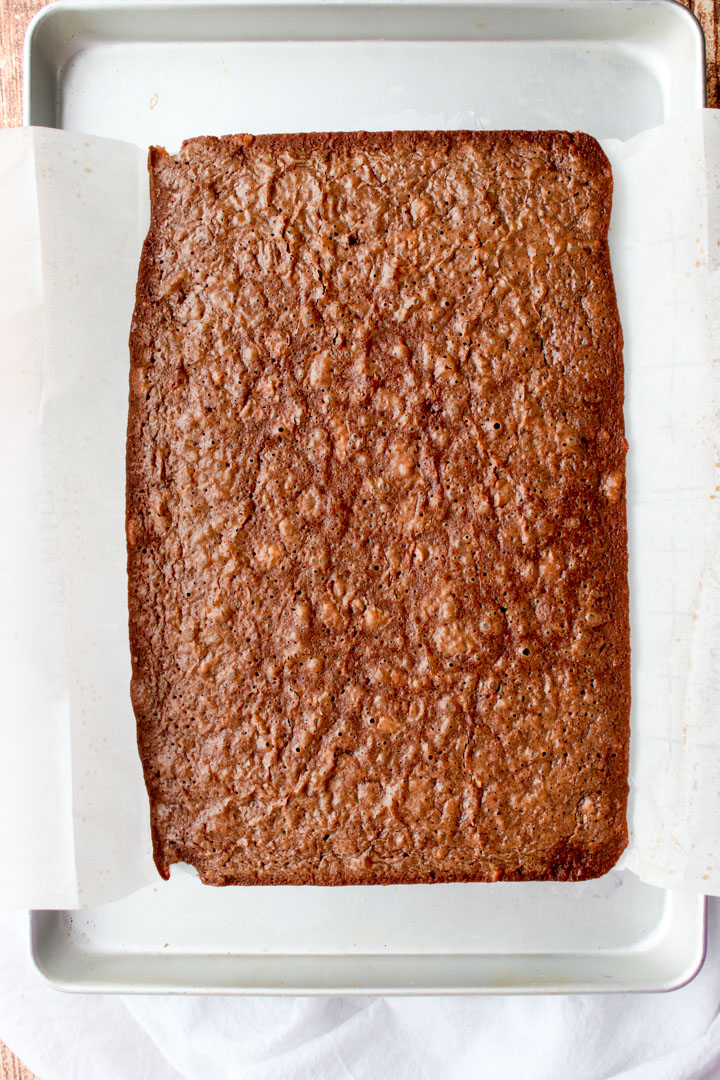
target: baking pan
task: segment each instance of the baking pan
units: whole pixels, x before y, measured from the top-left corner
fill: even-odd
[[[234,3],[189,3],[184,0],[96,3],[63,1],[39,13],[26,38],[25,122],[176,148],[185,136],[251,131],[423,128],[564,128],[585,130],[600,138],[624,138],[704,102],[704,39],[688,11],[669,0],[573,0],[563,3]],[[671,989],[690,979],[703,963],[705,935],[704,898],[653,888],[624,871],[582,884],[539,883],[335,888],[205,888],[187,867],[178,866],[169,879],[110,905],[78,911],[31,913],[31,952],[38,971],[56,987],[83,991],[271,993],[405,993],[550,992]]]

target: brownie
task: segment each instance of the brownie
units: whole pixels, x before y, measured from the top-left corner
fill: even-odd
[[[595,139],[562,132],[461,131],[274,135],[192,139],[176,155],[150,150],[151,224],[142,254],[132,330],[127,463],[127,524],[132,697],[149,800],[155,861],[163,878],[176,861],[192,864],[206,884],[361,884],[592,878],[612,868],[625,844],[630,693],[622,342],[607,243],[612,196],[611,168]]]

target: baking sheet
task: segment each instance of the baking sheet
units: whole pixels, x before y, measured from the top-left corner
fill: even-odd
[[[68,914],[49,910],[33,914],[31,946],[40,973],[59,989],[124,992],[215,993],[477,993],[641,991],[673,989],[692,978],[704,958],[703,902],[700,897],[652,888],[628,873],[570,887],[549,883],[519,888],[512,884],[392,887],[384,889],[289,887],[207,890],[182,867],[176,867],[169,883],[143,890],[122,901]]]
[[[61,49],[56,40],[55,58],[62,54],[62,79],[58,78],[58,87],[63,90],[53,100],[55,104],[54,122],[59,122],[70,127],[80,122],[85,126],[87,120],[92,119],[91,130],[97,130],[112,125],[116,128],[115,120],[119,115],[117,106],[118,96],[115,96],[115,112],[111,115],[106,108],[101,108],[99,99],[107,92],[101,88],[100,77],[101,71],[103,76],[102,83],[103,88],[110,82],[108,94],[119,91],[121,82],[129,94],[128,107],[122,111],[122,123],[128,124],[130,128],[134,128],[133,137],[142,142],[146,132],[152,129],[151,136],[172,145],[172,138],[167,137],[170,132],[170,123],[168,115],[163,120],[157,112],[158,102],[152,103],[154,94],[150,94],[147,100],[143,101],[143,106],[147,112],[143,114],[143,124],[140,126],[140,102],[133,97],[135,87],[139,79],[128,78],[129,71],[127,62],[131,54],[135,58],[129,66],[134,75],[142,73],[142,78],[139,82],[141,92],[147,85],[146,80],[150,79],[155,82],[165,79],[172,87],[173,79],[176,92],[181,90],[183,81],[181,73],[183,63],[188,63],[191,55],[195,62],[201,54],[196,43],[188,42],[189,51],[184,54],[175,39],[171,48],[164,51],[161,55],[172,54],[168,63],[154,65],[150,62],[153,47],[155,58],[159,56],[157,43],[145,42],[145,50],[138,48],[140,43],[136,41],[134,50],[131,43],[122,44],[120,36],[116,35],[117,40],[108,40],[107,32],[105,39],[98,41],[92,38],[92,18],[103,20],[97,9],[72,5],[65,5],[66,11],[74,11],[83,10],[83,19],[82,26],[85,37],[81,43],[81,48],[72,33],[64,35]],[[650,985],[669,985],[687,976],[692,969],[692,965],[699,963],[697,929],[699,925],[697,917],[701,909],[688,898],[688,904],[683,908],[684,901],[680,898],[670,899],[647,886],[636,883],[637,888],[628,889],[628,882],[635,880],[624,874],[614,874],[598,883],[588,883],[595,890],[594,895],[611,915],[616,915],[620,912],[627,913],[633,905],[641,907],[645,911],[646,918],[642,925],[636,925],[632,935],[629,921],[624,924],[628,933],[619,941],[612,941],[612,935],[606,934],[607,926],[600,925],[601,920],[592,926],[586,926],[587,933],[583,939],[586,944],[593,941],[598,949],[611,949],[615,946],[623,956],[628,956],[627,951],[638,947],[639,942],[649,945],[653,943],[652,955],[655,956],[656,966],[653,972],[649,969],[653,966],[645,963],[642,973],[637,976],[636,985],[640,984],[646,987]],[[627,99],[626,106],[622,111],[624,128],[623,133],[633,130],[640,122],[662,117],[673,110],[669,107],[683,102],[682,93],[678,89],[684,87],[687,96],[692,97],[687,88],[687,84],[679,83],[677,77],[678,69],[683,67],[677,61],[677,55],[672,62],[663,63],[662,50],[656,49],[655,53],[647,49],[647,44],[636,40],[635,47],[617,50],[620,56],[614,58],[603,53],[602,49],[595,48],[593,62],[586,70],[595,73],[602,64],[608,65],[624,63],[626,72],[632,73],[633,65],[644,77],[635,79],[634,86],[626,86],[626,89],[637,89],[637,96],[631,92],[625,95]],[[130,901],[116,905],[111,905],[88,913],[88,919],[81,925],[77,914],[69,924],[66,916],[59,914],[52,925],[53,929],[47,919],[54,919],[49,913],[44,922],[37,919],[35,925],[36,931],[41,932],[43,927],[51,936],[45,939],[42,963],[50,961],[54,955],[58,959],[61,955],[54,946],[59,946],[61,942],[70,943],[76,951],[84,938],[93,940],[93,927],[97,928],[99,919],[105,919],[113,926],[114,912],[120,908],[128,915],[128,919],[132,922],[132,915],[127,906]],[[168,897],[172,896],[171,902],[176,919],[175,924],[177,931],[190,930],[183,922],[183,912],[201,911],[206,908],[208,890],[201,890],[203,896],[192,890],[201,888],[193,879],[188,883],[184,882],[182,867],[173,874],[173,881],[167,886],[160,886],[160,895],[164,895],[163,906],[166,913]],[[504,904],[516,913],[517,919],[513,939],[513,930],[509,927],[507,936],[500,935],[497,939],[506,951],[512,951],[513,940],[521,948],[528,943],[517,938],[517,926],[527,926],[526,917],[522,915],[522,910],[531,910],[541,898],[545,886],[537,886],[538,892],[534,892],[535,886],[520,886],[523,894],[514,894],[514,886],[502,887],[512,891],[504,898]],[[433,932],[434,949],[442,948],[447,942],[436,922],[433,922],[431,908],[424,912],[420,903],[416,918],[410,919],[419,926],[413,947],[422,949],[422,941],[427,942],[427,934]],[[237,67],[233,62],[235,58],[231,47],[234,43],[223,43],[213,54],[211,50],[206,53],[208,82],[207,93],[212,93],[216,88],[212,84],[218,77],[218,64],[224,54],[230,61],[222,61],[229,72],[237,74]],[[574,100],[580,103],[576,113],[578,125],[602,135],[609,133],[602,125],[609,122],[597,111],[591,116],[593,103],[579,95]],[[369,69],[362,61],[362,50],[358,50],[353,54],[345,57],[344,65],[338,67],[339,77],[349,66],[351,83],[353,78],[358,78],[358,71],[371,72],[370,84],[374,87],[379,80],[383,71],[383,64],[376,61],[375,66]],[[464,902],[458,905],[456,910],[476,913],[480,918],[483,925],[488,926],[488,907],[479,897],[486,895],[485,890],[497,887],[469,886],[457,888],[467,888],[473,891],[465,897]],[[482,126],[485,122],[490,126],[496,126],[493,122],[493,110],[492,91],[489,85],[485,87],[485,111],[465,108],[463,115],[468,117],[467,121],[454,122],[467,122],[469,126]],[[407,115],[413,115],[412,124],[419,126],[433,126],[433,122],[437,123],[435,115],[428,112],[429,105],[426,99],[429,92],[431,96],[433,90],[425,91],[426,97],[422,98],[422,88],[417,80],[414,93],[420,94],[420,109],[415,103],[413,107],[418,111]],[[452,948],[462,950],[464,943],[473,955],[479,955],[483,948],[483,941],[487,946],[487,939],[480,933],[480,940],[473,938],[466,923],[462,923]],[[554,57],[555,68],[559,72],[554,91],[563,90],[560,85],[565,77],[579,85],[582,81],[582,65],[578,65],[577,59],[564,65]],[[251,947],[247,941],[234,941],[231,931],[233,921],[229,912],[225,912],[225,918],[219,917],[218,925],[220,936],[219,941],[224,942],[225,946],[232,951],[233,947],[244,949]],[[173,122],[177,127],[179,115],[186,119],[189,125],[192,121],[192,108],[203,109],[202,95],[197,95],[192,79],[185,79],[185,84],[193,89],[189,91],[194,100],[189,99],[183,103],[189,107],[177,110],[173,115]],[[256,924],[258,933],[255,939],[257,947],[268,947],[272,950],[278,949],[282,950],[282,943],[272,940],[272,931],[267,938],[269,928],[266,920],[262,927],[262,919]],[[522,56],[522,50],[516,50],[514,64],[507,65],[507,57],[504,58],[502,69],[506,76],[509,74],[517,80],[519,71],[528,69],[528,64],[520,65],[524,61],[531,60],[529,67],[532,68],[532,57]],[[546,126],[553,123],[559,126],[577,126],[569,122],[559,123],[556,119],[558,109],[557,98],[554,106],[555,114],[547,111],[543,119],[539,117],[534,124],[525,120],[524,126]],[[129,923],[120,911],[117,916],[117,925],[125,926],[127,947],[131,952],[133,947],[143,949],[148,947],[147,942],[141,946],[136,935],[128,933]],[[148,919],[152,906],[149,894],[156,892],[158,887],[150,886],[138,895],[140,903],[138,913]],[[95,941],[96,945],[102,940],[108,948],[108,957],[116,959],[123,950],[118,939],[111,936],[103,938],[101,933],[99,940],[96,933]],[[543,947],[558,954],[562,951],[562,934],[555,937],[543,938],[542,934],[537,934],[535,940],[542,942]],[[371,95],[368,115],[377,115],[384,106],[387,115],[387,100],[377,91],[375,98]],[[607,12],[610,5],[584,5],[579,3],[574,6],[575,10],[585,9],[594,12],[596,16],[601,12],[603,18],[607,18]],[[513,985],[520,986],[532,981],[527,965],[522,970],[522,957],[520,957],[521,973],[524,969],[524,982],[522,974],[515,972]],[[683,924],[694,928],[692,939],[685,938],[684,952],[681,943],[681,937],[676,933]],[[566,964],[564,979],[570,978],[570,984],[578,986],[583,985],[578,969],[573,976]],[[553,910],[562,912],[567,902],[567,895],[555,897],[551,906]],[[660,7],[667,9],[667,5],[645,3],[641,5],[624,5],[623,8],[644,8],[647,18],[647,12]],[[662,19],[656,20],[653,32],[660,35],[658,40],[662,39],[664,33],[667,37],[669,24],[662,25]],[[448,47],[447,54],[443,58],[446,63],[462,62],[462,51],[451,56],[452,49]],[[352,941],[352,925],[344,941],[344,948],[352,953],[357,943]],[[84,970],[84,976],[96,985],[102,980],[91,977],[90,973],[98,964],[94,962],[88,967],[87,963]],[[377,127],[392,126],[398,121],[393,120],[394,114],[390,114],[391,122],[365,123],[357,126]],[[664,973],[661,975],[658,957],[664,952],[666,959],[674,955],[675,959],[665,966]],[[339,913],[340,920],[353,912],[351,903],[347,911],[335,911],[328,913],[330,918],[337,919]],[[82,94],[83,85],[92,85],[96,86],[95,103],[93,107],[93,95]],[[260,125],[250,123],[244,124],[233,123],[226,126],[233,129],[252,127],[260,131]],[[602,984],[602,975],[596,971],[595,982],[592,978],[584,984],[587,988],[591,988],[591,982],[596,989],[598,984]],[[574,49],[579,56],[588,52],[586,41],[580,41]],[[496,49],[498,44],[490,36],[478,44]],[[221,978],[216,970],[215,975],[206,968],[203,978],[210,981]],[[108,67],[108,48],[115,49],[114,58],[119,62]],[[563,23],[556,23],[556,33],[561,27],[567,27],[572,21],[567,19],[567,12],[563,12]],[[258,988],[258,982],[245,973],[239,979]],[[256,106],[256,102],[250,101],[246,110],[243,101],[243,113],[247,112],[250,118]],[[102,895],[106,897],[112,894],[113,882],[106,877],[107,885]],[[526,95],[524,106],[526,111],[532,108],[533,95]],[[154,11],[157,15],[157,5],[148,4],[143,7],[143,14]],[[64,969],[66,976],[73,965],[67,955],[64,960]],[[221,99],[224,103],[219,111],[228,110],[227,99],[233,95],[223,94]],[[632,985],[632,980],[629,976],[629,969],[625,969],[625,983],[621,980],[620,985]],[[75,963],[83,964],[79,958],[82,952],[82,948],[73,953]],[[470,56],[464,60],[464,70],[469,73],[471,69]],[[57,981],[62,981],[61,976],[56,968],[53,972],[47,971]],[[617,899],[624,891],[626,895],[626,904],[617,904]],[[396,906],[401,897],[388,896],[388,902]],[[203,12],[217,13],[217,4],[203,9]],[[159,985],[159,972],[155,971],[149,978]],[[473,967],[472,985],[477,985],[477,967]],[[545,989],[552,987],[552,978],[548,983],[546,970],[546,977],[542,984]],[[438,116],[452,119],[453,113],[441,112]],[[87,412],[80,420],[87,431]],[[103,716],[103,723],[99,724],[98,731],[107,725],[107,716]],[[285,92],[281,90],[275,100],[275,109],[279,107],[279,97]],[[107,9],[111,16],[117,17],[117,8]],[[305,892],[309,908],[312,908],[313,899]],[[186,11],[198,11],[193,5],[184,5]],[[184,955],[187,955],[188,938],[184,938]],[[568,910],[568,915],[572,919],[577,917],[577,908],[574,913]],[[604,971],[607,982],[608,962],[606,956]],[[539,959],[535,966],[538,971],[543,965],[543,961]],[[618,105],[616,100],[614,104],[616,119],[619,115]],[[190,977],[188,973],[189,969],[185,968],[184,978],[186,982]],[[502,12],[503,5],[494,5],[494,10]],[[137,965],[135,969],[135,979],[141,978]],[[303,925],[297,926],[302,942]],[[673,37],[673,47],[677,46],[678,34]],[[353,977],[356,981],[352,985],[359,985],[357,971]],[[269,65],[278,63],[280,58],[276,56]],[[156,128],[166,131],[166,135],[156,133]],[[52,53],[50,49],[44,57],[44,63]],[[338,109],[342,104],[342,93],[338,98]],[[50,99],[46,98],[45,109],[52,103]],[[636,956],[638,960],[647,959],[644,954]],[[324,126],[338,127],[338,123],[329,123]],[[394,60],[405,53],[395,52]],[[308,985],[296,980],[295,986]],[[217,123],[217,114],[218,110],[214,110],[215,114],[213,122]],[[584,889],[586,886],[573,886],[572,889]],[[368,944],[366,938],[366,948],[372,948],[372,941]],[[552,8],[559,10],[559,5],[548,5]],[[49,49],[48,42],[45,41],[43,48]],[[545,55],[536,51],[534,57]],[[166,889],[175,890],[170,893],[162,892]],[[111,21],[105,20],[106,30]],[[42,829],[37,829],[38,836],[42,835]],[[442,890],[456,888],[442,886]],[[581,894],[577,892],[573,894],[579,899]],[[124,54],[126,63],[120,62]],[[472,71],[477,72],[476,62]],[[183,952],[183,944],[177,945]],[[212,17],[208,21],[212,28]],[[397,81],[393,89],[398,90]],[[578,34],[577,25],[573,32]],[[101,104],[107,104],[104,97]],[[125,11],[131,10],[126,4]],[[586,966],[585,971],[587,976],[589,970]],[[120,80],[115,85],[112,80]],[[667,796],[667,786],[663,794]],[[665,873],[665,869],[661,869],[660,874]],[[538,45],[537,41],[528,43]],[[318,124],[304,126],[323,126]],[[34,70],[41,66],[37,63]],[[477,52],[473,58],[477,61]],[[304,103],[307,109],[307,97]],[[506,977],[510,977],[506,968]],[[466,5],[468,12],[471,5]],[[414,63],[419,63],[417,56]],[[400,87],[401,93],[406,88]],[[555,927],[556,934],[560,927]],[[119,986],[116,979],[114,986]],[[261,945],[264,939],[266,946]],[[587,114],[583,116],[583,108]],[[112,547],[108,551],[112,555]],[[646,52],[643,56],[643,46]],[[502,87],[497,93],[502,93]],[[183,133],[189,133],[186,128]],[[568,988],[567,980],[564,985]],[[76,970],[76,984],[78,975]],[[309,970],[306,966],[306,975]],[[299,906],[303,908],[304,902]],[[388,63],[387,57],[384,63]],[[178,988],[177,982],[174,988]],[[122,53],[124,47],[126,52]]]

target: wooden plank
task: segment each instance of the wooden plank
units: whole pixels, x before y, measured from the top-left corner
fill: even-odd
[[[35,13],[44,5],[42,0],[0,0],[0,127],[19,126],[22,122],[22,62],[24,34],[28,24]]]
[[[3,1080],[37,1080],[34,1074],[29,1071],[9,1050],[4,1044],[0,1043],[0,1077]]]
[[[720,20],[720,0],[681,0],[697,16],[703,28],[706,44],[706,64],[707,96],[708,106],[714,108],[720,107],[720,89],[718,80],[720,57],[720,35],[718,31],[718,24]]]

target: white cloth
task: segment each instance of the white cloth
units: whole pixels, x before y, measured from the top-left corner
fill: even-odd
[[[48,988],[32,972],[27,956],[24,915],[0,914],[0,939],[7,943],[0,959],[0,1036],[41,1080],[330,1080],[483,1080],[611,1080],[717,1080],[720,1073],[720,900],[710,900],[708,960],[696,978],[685,987],[668,994],[541,996],[282,998],[64,995]]]

